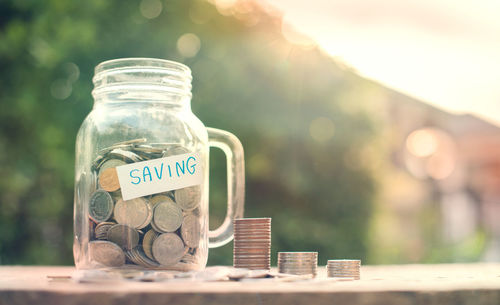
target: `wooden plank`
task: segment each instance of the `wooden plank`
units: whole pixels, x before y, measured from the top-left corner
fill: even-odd
[[[99,305],[116,304],[124,305],[133,304],[218,304],[284,304],[288,305],[309,303],[320,304],[393,304],[401,305],[413,304],[500,304],[500,264],[459,264],[455,265],[412,265],[390,266],[363,266],[361,272],[362,279],[358,281],[324,281],[325,277],[323,269],[316,280],[290,283],[266,281],[244,282],[171,282],[143,283],[139,282],[91,283],[78,283],[65,277],[71,276],[75,270],[71,267],[27,266],[0,266],[0,304],[70,304],[95,304]]]

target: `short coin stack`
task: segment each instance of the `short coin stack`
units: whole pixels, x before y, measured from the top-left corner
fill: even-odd
[[[317,274],[317,268],[318,252],[278,252],[278,269],[280,273],[283,273],[299,275],[312,275],[314,278]]]
[[[360,280],[360,269],[361,261],[359,260],[341,259],[339,260],[328,260],[327,265],[327,276],[337,278],[347,278],[355,280]]]
[[[270,257],[271,235],[271,218],[241,218],[234,220],[234,238],[233,261],[234,267],[239,268],[245,268],[257,270],[261,269],[268,270],[270,269]]]
[[[127,264],[133,264],[146,268],[173,268],[183,270],[191,270],[199,264],[199,257],[202,219],[200,215],[201,189],[199,185],[124,201],[121,197],[120,186],[117,175],[116,167],[126,164],[182,154],[189,152],[187,148],[174,143],[148,143],[147,139],[135,139],[129,141],[118,143],[99,151],[99,155],[92,164],[93,184],[94,190],[89,199],[89,208],[90,236],[89,251],[91,260],[104,266],[117,267]]]

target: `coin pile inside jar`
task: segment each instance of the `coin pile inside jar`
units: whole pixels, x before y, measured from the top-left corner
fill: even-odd
[[[90,234],[89,253],[92,260],[105,266],[118,267],[128,263],[147,268],[172,268],[189,270],[198,265],[201,221],[200,212],[201,190],[200,186],[187,187],[173,191],[146,196],[125,201],[121,197],[120,187],[115,167],[127,164],[186,153],[190,150],[177,144],[167,143],[146,143],[147,139],[137,139],[115,144],[100,151],[99,155],[93,163],[92,170],[95,180],[95,190],[89,201]]]
[[[278,252],[278,271],[281,273],[300,275],[312,275],[314,278],[317,274],[317,266],[318,252]]]
[[[341,259],[339,260],[328,260],[327,265],[327,276],[337,278],[349,278],[355,280],[360,280],[360,272],[361,260]]]
[[[270,258],[271,236],[271,218],[241,218],[234,220],[234,237],[233,260],[234,267],[239,268],[244,268],[257,270],[259,269],[266,270],[270,270]]]

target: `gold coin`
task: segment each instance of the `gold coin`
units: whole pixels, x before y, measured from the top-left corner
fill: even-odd
[[[117,173],[116,168],[109,168],[107,169],[106,169],[100,174],[99,179],[99,183],[102,189],[103,189],[109,192],[117,191],[120,187],[120,186]]]

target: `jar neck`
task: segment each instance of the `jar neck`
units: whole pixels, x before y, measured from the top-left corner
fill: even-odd
[[[125,58],[106,61],[98,65],[95,69],[95,75],[93,79],[94,89],[92,92],[95,102],[94,107],[104,104],[145,103],[158,104],[162,104],[174,107],[190,109],[191,91],[191,84],[192,78],[190,69],[185,65],[175,62],[161,59],[143,58]]]
[[[145,107],[150,106],[159,106],[173,108],[181,110],[191,110],[191,96],[185,95],[170,94],[163,92],[159,92],[143,90],[137,90],[137,88],[132,89],[128,88],[124,88],[124,89],[94,96],[94,108],[107,105],[118,105],[125,106],[128,104],[143,104]]]

